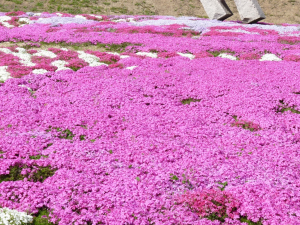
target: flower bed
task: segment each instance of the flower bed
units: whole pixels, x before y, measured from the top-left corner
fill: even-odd
[[[300,130],[299,43],[299,32],[290,25],[284,34],[271,25],[256,26],[217,23],[204,27],[206,20],[185,19],[187,24],[176,24],[176,18],[129,16],[121,19],[111,16],[83,15],[79,16],[59,14],[67,18],[63,24],[50,19],[50,23],[17,24],[24,12],[6,13],[14,27],[0,27],[0,42],[14,43],[6,47],[0,46],[0,72],[3,82],[0,87],[0,191],[0,207],[32,215],[32,225],[44,220],[51,224],[257,224],[300,224],[300,198],[299,160]],[[39,17],[52,18],[48,13],[34,15],[34,21],[43,21]],[[69,18],[80,18],[94,21],[86,23]]]

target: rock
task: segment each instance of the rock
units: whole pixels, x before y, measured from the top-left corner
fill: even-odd
[[[34,16],[34,13],[32,12],[27,12],[25,13],[29,16]]]
[[[51,24],[50,27],[58,27],[62,26],[61,23],[59,23],[55,22]]]

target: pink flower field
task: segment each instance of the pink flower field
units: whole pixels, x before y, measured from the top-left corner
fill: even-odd
[[[27,213],[33,220],[24,224],[93,225],[99,224],[118,225],[215,225],[220,224],[279,225],[300,225],[300,29],[300,25],[242,24],[238,21],[224,22],[193,17],[78,15],[59,13],[27,13],[19,11],[0,14],[0,145],[0,207]],[[0,222],[6,218],[0,212]]]

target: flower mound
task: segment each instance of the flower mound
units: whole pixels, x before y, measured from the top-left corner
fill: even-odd
[[[190,209],[198,214],[202,218],[208,218],[211,220],[218,220],[225,223],[225,218],[230,217],[228,218],[234,219],[239,218],[239,214],[238,214],[237,210],[239,206],[239,202],[232,197],[231,194],[224,191],[217,190],[211,189],[206,190],[194,193],[189,192],[183,195],[181,200],[178,202],[182,203],[186,203]]]

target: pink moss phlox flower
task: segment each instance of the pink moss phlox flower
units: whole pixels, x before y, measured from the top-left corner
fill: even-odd
[[[11,19],[7,21],[9,24],[17,27],[19,24],[17,23],[19,19],[18,17],[12,17]]]
[[[299,37],[287,36],[280,36],[282,37],[278,37],[277,41],[281,43],[283,42],[284,43],[288,42],[286,43],[292,44],[294,45],[299,43],[300,42],[300,38]]]
[[[209,36],[217,36],[232,37],[237,37],[243,34],[240,33],[234,32],[221,32],[218,30],[223,28],[224,27],[220,28],[212,27],[209,31],[203,34],[204,37]]]
[[[17,45],[13,45],[15,46],[5,47],[8,49],[12,51],[12,52],[16,52],[17,54],[18,50],[17,49],[15,49],[19,47]]]
[[[51,28],[47,29],[46,33],[56,32],[60,30],[60,28],[58,27],[49,27]],[[59,26],[62,26],[60,23]]]
[[[57,67],[56,66],[52,66],[51,63],[55,60],[50,58],[38,56],[32,56],[31,59],[32,62],[38,64],[30,68],[35,69],[44,69],[50,71],[56,71],[57,69]]]
[[[36,214],[41,207],[46,207],[51,212],[49,221],[70,224],[102,223],[107,224],[206,224],[243,224],[238,220],[242,215],[255,222],[264,219],[262,224],[299,224],[300,181],[298,174],[299,162],[297,154],[299,147],[299,115],[296,111],[300,106],[298,82],[299,62],[283,62],[233,61],[216,57],[205,51],[228,49],[247,59],[253,53],[268,51],[278,54],[286,52],[286,57],[298,53],[297,45],[289,46],[289,50],[284,49],[287,45],[278,42],[278,34],[266,31],[269,35],[246,34],[203,37],[197,40],[176,36],[177,34],[192,35],[190,31],[177,30],[181,26],[163,26],[146,28],[157,33],[126,33],[124,29],[124,35],[105,31],[99,35],[86,25],[66,24],[55,30],[60,34],[48,33],[49,25],[35,25],[11,29],[2,29],[1,41],[12,40],[79,43],[87,42],[119,45],[126,42],[143,44],[139,50],[134,45],[125,49],[131,57],[122,59],[118,56],[96,51],[84,51],[113,64],[91,67],[75,51],[52,48],[55,58],[31,56],[31,61],[37,66],[23,66],[19,57],[0,52],[0,66],[9,66],[6,70],[19,79],[9,79],[0,85],[0,173],[1,179],[14,175],[20,176],[13,181],[0,182],[0,205]],[[155,58],[137,56],[128,50],[172,54],[193,52],[196,57],[192,60],[185,57]],[[72,69],[53,72],[58,67],[50,66],[54,60],[65,60]],[[211,189],[217,180],[228,180],[229,187],[224,191]],[[224,223],[198,217],[212,215],[229,216]],[[282,100],[290,106],[295,106],[294,111],[276,112]],[[117,24],[103,25],[99,22],[100,29],[122,29],[129,26]],[[244,120],[233,122],[232,115],[257,121],[255,123]],[[50,72],[43,74],[33,74],[32,69],[45,69]],[[256,130],[263,127],[258,133],[249,132],[249,128]],[[178,202],[174,195],[179,195],[183,202]],[[132,70],[124,69],[128,66],[138,66]],[[36,173],[44,171],[41,177]],[[156,18],[145,16],[147,20]],[[80,32],[74,34],[77,27]],[[28,51],[31,55],[37,51]],[[181,194],[188,190],[188,195]],[[12,51],[17,52],[15,46]]]
[[[295,24],[282,23],[281,25],[284,26],[294,26]]]
[[[53,59],[58,60],[63,60],[67,61],[75,58],[78,58],[78,52],[70,50],[66,51],[61,49],[55,48],[49,48],[48,50],[53,52],[53,53],[57,54],[57,57]]]
[[[258,54],[252,53],[245,53],[247,54],[243,54],[240,56],[240,60],[257,60],[261,58]]]
[[[32,16],[34,17],[30,17],[30,20],[38,20],[40,18],[36,16]]]
[[[205,51],[206,52],[195,53],[194,56],[195,54],[195,58],[203,58],[210,57],[214,57],[213,54],[210,53]]]
[[[298,55],[288,55],[284,57],[283,60],[289,61],[293,61],[298,62],[300,61],[300,56]]]
[[[7,16],[19,16],[25,14],[25,12],[21,11],[17,11],[13,12],[8,12],[4,14]]]
[[[20,57],[14,56],[12,54],[8,54],[1,52],[0,53],[0,66],[13,66],[20,65],[19,58]]]
[[[262,128],[259,125],[252,122],[250,121],[243,120],[239,121],[236,121],[230,125],[233,125],[231,126],[244,127],[248,129],[253,129],[254,131],[258,131],[258,130]]]
[[[176,24],[172,24],[174,25],[168,25],[160,27],[156,26],[152,26],[134,27],[128,27],[120,28],[115,31],[118,33],[143,33],[162,34],[168,36],[180,37],[184,35],[183,34],[187,35],[187,37],[189,37],[193,35],[198,35],[199,33],[200,32],[192,31],[186,31],[181,28],[187,27],[187,26]]]
[[[74,17],[74,15],[72,14],[61,12],[55,12],[55,14],[59,13],[62,14],[61,17]]]
[[[85,52],[96,56],[99,57],[101,62],[113,63],[117,62],[121,59],[120,56],[107,53],[98,51],[86,50]]]
[[[216,27],[211,27],[209,31],[204,34],[203,36],[225,36],[225,37],[229,36],[236,37],[241,35],[245,35],[244,33],[230,32],[230,30],[238,29],[242,29],[249,32],[256,32],[260,35],[266,36],[267,35],[278,35],[278,32],[273,30],[266,30],[255,28],[250,28],[235,26],[230,27],[222,26],[214,26]],[[226,30],[226,32],[222,32],[222,30]]]
[[[191,210],[195,210],[195,211],[200,217],[208,216],[212,213],[215,213],[218,217],[222,217],[227,214],[229,218],[233,218],[238,215],[237,210],[240,204],[231,194],[226,191],[217,190],[213,189],[209,189],[196,192],[188,192],[182,196],[182,199],[178,202],[182,203],[185,202]]]
[[[25,75],[30,73],[32,70],[32,68],[26,66],[20,65],[16,65],[18,66],[8,66],[7,70],[11,75],[12,77],[16,78],[20,78]]]
[[[38,51],[34,49],[31,49],[27,51],[29,54],[33,54],[38,52]],[[33,57],[32,56],[32,58],[33,58]]]
[[[28,44],[32,47],[39,47],[42,46],[38,43],[30,43]]]
[[[123,69],[124,67],[125,66],[121,63],[113,63],[115,64],[111,64],[107,67],[112,68],[118,68]]]
[[[89,65],[88,63],[81,59],[72,59],[68,61],[69,63],[65,66],[69,67],[80,68],[82,68]]]
[[[103,19],[90,15],[86,14],[82,14],[82,16],[86,17],[88,20],[92,20],[99,21],[103,20]]]
[[[53,16],[54,13],[46,12],[42,12],[41,16],[48,16],[46,17],[51,16],[49,17]]]
[[[169,58],[179,56],[176,52],[159,52],[158,55],[159,58]]]
[[[123,52],[125,53],[121,53],[121,55],[127,55],[131,57],[135,57],[141,59],[145,59],[148,57],[144,55],[137,55],[136,53],[130,52]]]
[[[266,30],[253,27],[252,28],[248,27],[250,28],[245,28],[245,31],[252,32],[256,32],[260,34],[258,35],[267,36],[277,35],[279,34],[278,31],[272,30]]]
[[[92,30],[88,29],[88,27],[81,27],[77,29],[72,30],[74,31],[72,32],[81,33],[90,33],[91,31]],[[102,30],[98,28],[95,30],[92,31],[97,32],[103,31]]]
[[[98,23],[97,23],[93,26],[99,25],[103,26],[104,25],[114,25],[119,24],[117,22],[113,21],[109,21],[103,20],[105,21],[102,21]]]
[[[294,133],[293,143],[297,143],[300,142],[300,133],[296,133],[295,135]]]
[[[112,22],[113,24],[117,23],[113,21],[109,21],[110,19],[110,17],[106,15],[98,15],[102,17],[102,19],[99,18],[91,15],[86,14],[82,14],[80,15],[84,16],[89,20],[101,21],[101,23],[106,22]]]

